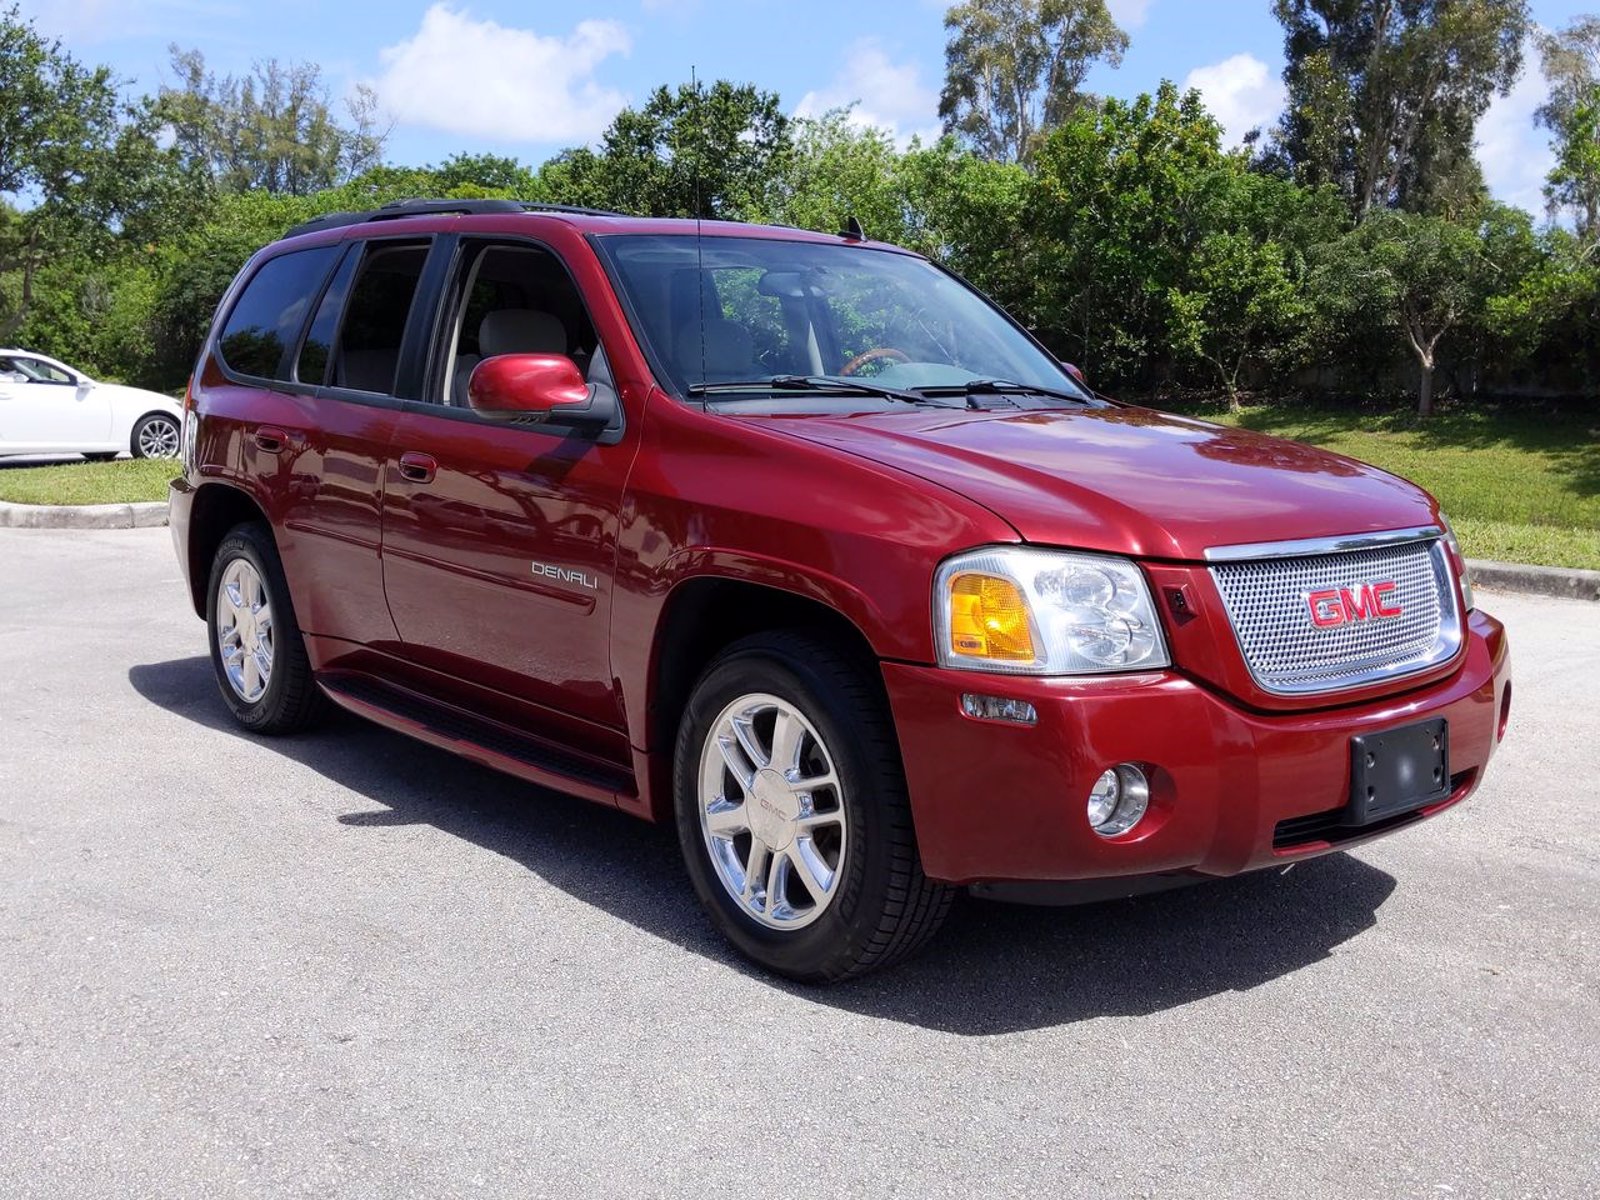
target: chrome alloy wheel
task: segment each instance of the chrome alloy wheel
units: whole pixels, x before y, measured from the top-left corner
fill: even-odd
[[[141,456],[147,458],[175,458],[179,449],[179,428],[176,421],[167,417],[155,417],[146,421],[138,432],[138,448]]]
[[[735,700],[716,718],[701,752],[698,795],[699,823],[717,876],[728,895],[752,918],[770,929],[793,930],[808,926],[823,913],[839,891],[847,846],[845,798],[832,757],[817,731],[792,703],[768,694],[748,694]]]
[[[234,692],[246,703],[254,703],[262,697],[270,683],[273,661],[273,624],[269,598],[257,569],[247,559],[240,557],[230,562],[223,573],[217,595],[217,642],[225,675]]]

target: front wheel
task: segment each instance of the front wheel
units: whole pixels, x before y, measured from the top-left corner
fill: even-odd
[[[895,961],[917,949],[938,929],[948,911],[953,893],[922,875],[893,725],[875,677],[851,656],[826,642],[795,634],[767,634],[739,642],[716,659],[694,689],[680,726],[675,753],[675,789],[679,840],[695,890],[716,925],[742,953],[771,970],[805,982],[834,982]]]
[[[269,531],[261,523],[237,526],[224,537],[213,559],[208,592],[207,621],[212,663],[223,698],[237,721],[250,731],[266,734],[291,733],[311,725],[321,714],[325,702],[313,676],[279,558]]]
[[[180,433],[178,422],[174,417],[162,412],[145,415],[135,426],[130,441],[130,450],[134,458],[147,459],[169,459],[178,456]]]

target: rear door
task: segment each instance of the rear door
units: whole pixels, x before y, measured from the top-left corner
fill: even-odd
[[[426,238],[325,245],[268,259],[246,285],[222,330],[218,348],[229,377],[227,386],[208,388],[207,405],[242,423],[237,440],[244,478],[271,518],[301,627],[308,634],[325,640],[319,660],[338,658],[341,645],[391,644],[397,639],[383,596],[380,554],[383,468],[400,401],[393,394],[403,336],[429,243]]]
[[[616,739],[584,726],[621,727],[621,713],[611,675],[608,640],[620,499],[638,439],[635,428],[607,437],[496,422],[476,416],[466,404],[466,381],[477,362],[500,353],[562,353],[574,358],[593,386],[611,386],[606,357],[575,284],[559,256],[540,244],[516,240],[464,239],[452,261],[422,398],[427,403],[411,404],[396,425],[384,500],[384,564],[386,595],[408,657],[471,687],[491,690],[531,706],[569,741],[596,752],[615,752]]]

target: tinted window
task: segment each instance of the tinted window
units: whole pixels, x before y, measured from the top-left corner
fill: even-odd
[[[338,252],[338,246],[327,246],[281,255],[265,263],[248,282],[228,318],[219,341],[220,354],[231,369],[242,374],[265,378],[287,379],[281,369],[286,349],[291,345],[305,319],[310,305]]]
[[[331,359],[328,382],[334,386],[385,394],[393,394],[405,329],[428,251],[428,243],[372,243],[367,246],[347,302]]]
[[[295,374],[297,382],[319,385],[325,384],[333,343],[338,331],[338,323],[343,313],[346,298],[360,258],[359,251],[345,257],[325,292],[301,347]]]

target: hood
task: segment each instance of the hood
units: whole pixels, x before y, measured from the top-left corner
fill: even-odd
[[[1336,536],[1434,524],[1437,510],[1424,490],[1364,463],[1294,442],[1134,407],[1083,410],[955,412],[931,409],[834,417],[769,418],[770,427],[905,471],[967,496],[1004,518],[1028,542],[1162,559],[1199,560],[1210,546]]]

